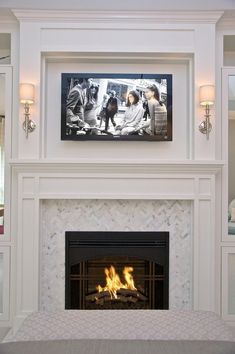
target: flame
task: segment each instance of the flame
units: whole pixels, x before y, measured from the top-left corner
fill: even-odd
[[[117,274],[114,266],[110,266],[110,268],[105,268],[104,273],[105,271],[106,279],[106,283],[105,287],[101,287],[99,284],[97,287],[98,292],[107,291],[109,291],[111,298],[112,299],[116,299],[118,298],[117,291],[121,289],[137,290],[135,286],[133,277],[131,273],[134,271],[133,267],[124,267],[123,272],[124,277],[126,282],[125,284],[122,283],[118,274]]]

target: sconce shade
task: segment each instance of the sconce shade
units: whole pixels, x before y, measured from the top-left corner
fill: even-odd
[[[200,105],[204,106],[208,105],[210,106],[214,104],[215,100],[215,87],[212,85],[205,85],[200,87]]]
[[[23,83],[21,84],[20,85],[20,102],[24,104],[33,104],[34,102],[34,85],[32,84],[27,83]]]

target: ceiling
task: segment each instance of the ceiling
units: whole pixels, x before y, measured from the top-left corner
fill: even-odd
[[[34,0],[0,0],[0,7],[5,8],[15,8],[44,9],[58,9],[74,10],[72,9],[83,10],[132,10],[156,10],[154,11],[163,10],[171,11],[169,10],[224,10],[235,9],[235,0],[161,0],[88,0],[41,0],[39,2]]]

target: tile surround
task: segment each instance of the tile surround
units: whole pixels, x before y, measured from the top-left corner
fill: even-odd
[[[42,200],[41,205],[41,221],[40,270],[40,310],[52,311],[64,309],[65,249],[65,231],[109,231],[170,231],[170,274],[169,301],[171,309],[188,309],[192,308],[192,219],[191,215],[192,211],[192,205],[190,201],[160,200]]]

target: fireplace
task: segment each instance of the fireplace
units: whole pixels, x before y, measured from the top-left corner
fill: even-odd
[[[169,303],[169,232],[164,232],[88,232],[65,232],[65,309],[168,309]]]

